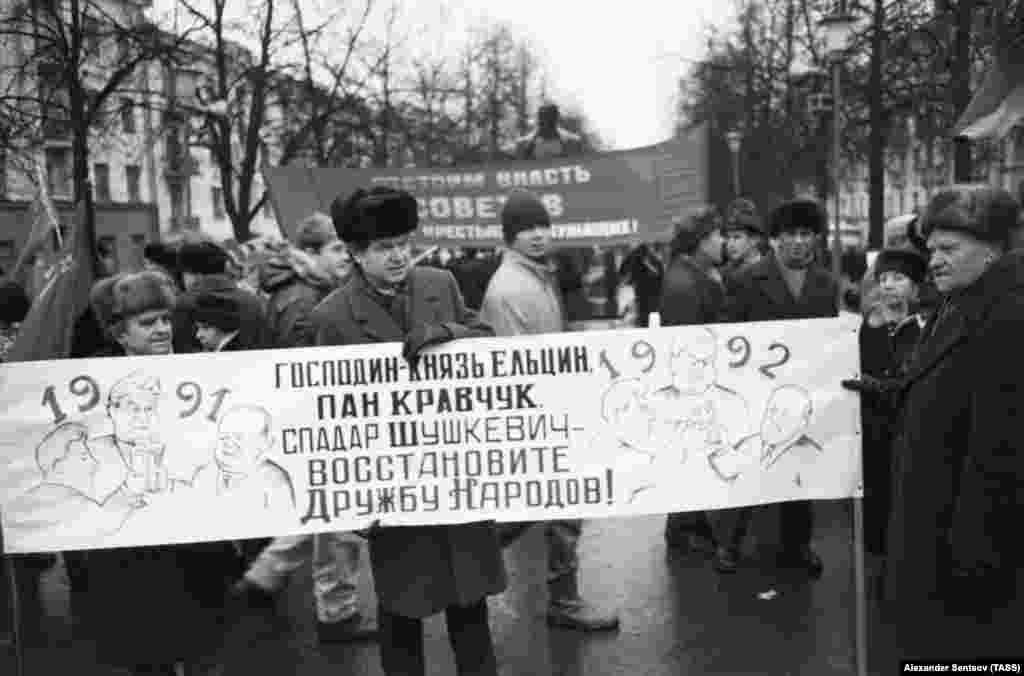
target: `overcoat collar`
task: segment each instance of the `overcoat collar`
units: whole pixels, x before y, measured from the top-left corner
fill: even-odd
[[[353,319],[368,337],[381,342],[397,342],[404,339],[406,333],[388,310],[382,304],[378,293],[373,289],[360,271],[356,270],[351,276],[349,287],[351,291],[348,296]],[[407,324],[410,328],[418,324],[432,324],[440,321],[440,290],[424,284],[414,268],[409,274],[405,291],[407,295],[405,312]]]
[[[780,263],[773,257],[764,257],[750,267],[750,273],[752,277],[760,281],[760,288],[777,304],[800,304],[808,298],[810,292],[823,284],[822,279],[826,273],[816,265],[812,265],[807,268],[804,282],[799,298],[794,297],[785,281],[779,268]]]
[[[972,329],[982,322],[991,307],[999,298],[1012,289],[1024,286],[1024,251],[1011,251],[1003,256],[986,271],[974,284],[950,299],[945,314],[942,308],[930,318],[921,337],[917,352],[909,370],[908,379],[913,380],[925,374],[956,347],[968,339]]]

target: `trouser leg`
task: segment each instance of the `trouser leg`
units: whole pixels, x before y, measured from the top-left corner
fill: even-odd
[[[748,528],[753,512],[750,506],[717,510],[712,513],[713,529],[715,538],[719,546],[735,552],[739,551]]]
[[[449,640],[454,653],[458,676],[497,676],[497,667],[492,638],[488,622],[488,609],[485,597],[479,601],[468,606],[450,606],[445,610]]]
[[[424,650],[422,620],[415,618],[409,618],[390,613],[381,605],[378,614],[380,656],[382,669],[386,676],[424,676],[425,672]]]
[[[290,573],[299,568],[313,556],[313,535],[294,535],[275,538],[253,561],[244,575],[247,581],[269,591],[277,590],[284,586]]]
[[[812,503],[808,501],[783,502],[780,506],[780,543],[783,550],[789,552],[797,551],[810,545],[813,531],[813,518]]]
[[[360,565],[362,544],[352,533],[324,533],[313,536],[313,586],[318,622],[331,623],[342,621],[354,616],[359,611],[358,592],[358,576]]]
[[[546,523],[545,531],[548,553],[548,581],[550,582],[570,573],[575,573],[579,565],[577,549],[579,540],[582,530],[582,520],[566,520],[550,521]]]

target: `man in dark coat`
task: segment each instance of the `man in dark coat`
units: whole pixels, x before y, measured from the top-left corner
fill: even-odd
[[[928,654],[936,659],[1012,653],[1019,645],[1021,602],[1018,591],[1022,567],[1020,532],[1024,501],[1024,456],[1020,451],[1020,421],[1024,365],[1018,354],[1024,341],[1024,251],[1006,251],[1019,205],[1005,190],[986,186],[948,188],[934,196],[922,220],[931,255],[930,268],[943,303],[926,327],[906,375],[894,385],[902,397],[901,423],[894,443],[893,496],[883,594],[898,623],[893,634],[906,654]]]
[[[494,335],[490,328],[476,320],[475,314],[466,308],[451,273],[425,266],[412,267],[409,236],[419,225],[416,199],[404,192],[378,186],[369,193],[359,190],[347,199],[338,198],[332,206],[332,218],[354,258],[354,269],[348,280],[320,304],[313,313],[318,345],[345,345],[404,342],[403,354],[413,363],[425,347],[463,338]],[[379,603],[379,641],[383,671],[389,675],[424,674],[422,619],[444,610],[460,673],[496,676],[497,668],[488,622],[486,596],[504,591],[506,580],[497,533],[492,521],[456,525],[371,528],[369,533],[370,555]]]
[[[778,206],[770,217],[769,233],[776,241],[776,253],[752,266],[736,279],[725,312],[727,322],[748,322],[820,318],[838,316],[838,284],[828,271],[814,263],[815,242],[826,230],[827,216],[819,203],[808,200],[796,200]],[[727,564],[735,561],[746,524],[754,514],[767,515],[776,510],[780,529],[777,546],[779,566],[805,570],[815,577],[822,573],[822,562],[810,546],[813,529],[813,511],[810,501],[795,501],[778,504],[718,511],[719,561]]]
[[[641,243],[627,255],[620,266],[619,275],[627,280],[633,287],[635,297],[636,323],[637,327],[648,327],[650,313],[659,311],[660,303],[660,294],[665,272],[665,268],[652,247],[646,243]]]
[[[724,306],[724,291],[716,266],[722,263],[724,248],[719,215],[710,207],[689,215],[677,224],[672,245],[672,258],[665,275],[659,304],[663,326],[699,325],[719,322]],[[687,551],[711,552],[715,550],[715,540],[706,511],[681,513],[670,513],[667,518],[664,536],[669,547]]]
[[[764,224],[753,202],[744,198],[738,198],[729,205],[723,229],[725,240],[725,263],[722,270],[724,280],[727,285],[744,270],[759,262],[762,258],[761,246],[765,236]]]

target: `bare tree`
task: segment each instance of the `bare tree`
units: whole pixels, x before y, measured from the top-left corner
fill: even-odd
[[[121,97],[133,98],[138,106],[159,106],[155,93],[148,88],[147,68],[172,56],[188,36],[164,34],[145,18],[140,7],[131,3],[108,4],[97,0],[29,0],[8,5],[0,20],[0,45],[5,53],[0,63],[0,141],[7,157],[31,167],[38,160],[46,139],[69,139],[71,147],[71,181],[73,201],[84,202],[85,227],[94,232],[95,215],[90,180],[90,156],[93,145],[114,130]]]

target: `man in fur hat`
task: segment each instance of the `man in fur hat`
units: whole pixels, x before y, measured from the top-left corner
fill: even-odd
[[[493,336],[493,331],[466,308],[454,277],[448,271],[413,264],[410,236],[418,228],[418,204],[413,195],[383,186],[337,199],[330,210],[337,230],[353,257],[353,269],[347,281],[312,312],[319,345],[328,346],[402,342],[404,356],[413,368],[426,348],[462,338]],[[493,520],[454,525],[370,528],[367,535],[379,604],[378,621],[381,664],[386,675],[424,674],[423,619],[443,611],[460,672],[496,676],[497,666],[488,623],[487,595],[503,592],[507,580]]]
[[[739,198],[730,203],[722,230],[725,241],[725,264],[722,271],[727,284],[743,270],[758,262],[762,258],[761,243],[765,235],[764,225],[753,202],[744,198]]]
[[[838,283],[829,272],[815,262],[816,241],[827,231],[827,216],[824,208],[815,201],[800,199],[779,205],[770,216],[769,233],[773,240],[774,256],[765,258],[750,267],[735,279],[724,317],[730,322],[748,322],[831,317],[838,315]],[[777,509],[779,528],[776,538],[777,562],[781,567],[805,571],[812,577],[819,577],[824,565],[811,547],[813,528],[812,504],[806,500],[779,504],[722,510],[715,514],[718,545],[716,568],[722,572],[735,569],[743,534],[752,516]]]

